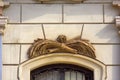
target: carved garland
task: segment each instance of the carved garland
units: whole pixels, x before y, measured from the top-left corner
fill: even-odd
[[[96,58],[95,54],[95,50],[91,44],[86,40],[77,40],[67,41],[66,35],[65,37],[64,35],[59,35],[57,39],[55,40],[57,41],[49,40],[37,39],[30,48],[28,52],[28,56],[30,59],[41,55],[56,53],[67,53],[78,54],[93,58]]]

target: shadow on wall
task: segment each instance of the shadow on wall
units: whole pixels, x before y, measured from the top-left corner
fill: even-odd
[[[116,64],[116,62],[119,66],[120,64],[120,45],[117,45],[112,47],[113,51],[112,49],[113,53],[112,51],[113,54],[112,55],[112,63]],[[109,55],[108,54],[108,56],[109,56]],[[119,77],[119,79],[120,79],[120,78]]]
[[[114,68],[114,66],[110,68],[112,71],[111,73],[107,73],[109,74],[107,75],[112,74],[108,77],[111,77],[111,79],[106,79],[109,80],[120,80],[120,66],[115,66]]]
[[[118,33],[118,30],[115,26],[115,24],[105,24],[105,27],[104,25],[103,28],[95,35],[101,39],[105,40],[106,41],[102,43],[120,43],[120,37]],[[101,27],[102,27],[102,26],[98,26]],[[96,25],[96,27],[97,27],[97,26]]]

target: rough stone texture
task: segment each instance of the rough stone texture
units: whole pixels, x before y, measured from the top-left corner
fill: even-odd
[[[105,19],[105,23],[115,23],[115,19],[116,15],[119,15],[119,9],[117,7],[113,7],[113,5],[111,4],[104,4],[104,9]]]
[[[24,62],[24,61],[28,60],[28,54],[27,56],[28,49],[29,49],[31,45],[22,45],[21,48],[21,58],[20,62]]]
[[[82,26],[81,24],[45,24],[44,27],[45,32],[47,40],[48,39],[50,39],[55,40],[58,36],[59,35],[64,34],[62,35],[66,35],[68,40],[75,38],[80,38],[80,37]]]
[[[100,4],[66,4],[68,5],[64,5],[64,22],[67,23],[72,23],[70,22],[77,23],[102,23],[103,21],[103,14],[102,5]]]
[[[117,32],[117,30],[114,26],[116,25],[113,24],[85,24],[84,26],[82,38],[88,39],[89,40],[93,43],[120,43],[120,38]]]
[[[8,26],[5,31],[5,34],[3,38],[3,43],[30,43],[34,42],[35,39],[39,38],[43,38],[43,35],[41,25],[37,24],[33,25],[26,25],[20,24],[22,25],[8,25]]]
[[[20,52],[19,54],[20,50],[20,45],[3,45],[3,52],[2,57],[3,55],[2,60],[3,58],[3,64],[19,64],[19,56]]]
[[[3,15],[7,16],[9,19],[9,23],[20,23],[20,4],[10,4],[9,8],[5,8],[3,14]]]
[[[117,64],[120,64],[120,59],[119,61],[120,57],[120,53],[119,55],[120,50],[120,48],[119,50],[120,45],[94,45],[94,46],[96,50],[96,56],[98,60],[103,62],[105,64],[111,64],[109,65],[115,64],[113,65]]]
[[[2,68],[3,72],[1,73],[3,73],[2,80],[18,80],[17,77],[17,66],[3,66],[3,70]]]
[[[41,4],[42,5],[38,4],[33,4],[35,5],[29,4],[30,5],[25,4],[24,6],[23,4],[22,11],[22,22],[25,23],[55,23],[62,22],[62,6],[58,4],[49,5],[49,4],[47,5]]]
[[[107,76],[107,80],[119,80],[120,78],[119,73],[120,75],[120,66],[108,66],[107,69],[107,74],[108,72]]]

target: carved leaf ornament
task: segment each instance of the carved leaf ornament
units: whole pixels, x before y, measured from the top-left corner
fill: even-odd
[[[67,40],[66,36],[62,35],[59,35],[57,39],[55,40],[57,41],[40,39],[35,40],[35,41],[29,49],[28,51],[28,55],[29,59],[39,56],[48,54],[63,53],[79,54],[82,55],[92,58],[96,58],[95,53],[95,49],[93,47],[88,41],[84,40],[75,40],[67,41]]]

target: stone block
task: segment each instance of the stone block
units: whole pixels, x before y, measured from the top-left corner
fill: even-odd
[[[21,7],[23,8],[22,11],[22,22],[25,23],[57,23],[62,22],[62,5],[58,4],[51,4],[53,5],[47,4],[33,4],[35,5],[31,4],[25,4]]]
[[[64,5],[64,22],[67,23],[102,23],[103,21],[103,12],[102,7],[104,7],[100,4],[68,4]]]
[[[14,25],[8,25],[6,29],[5,30],[5,35],[3,37],[3,43],[30,43],[34,42],[35,39],[39,38],[43,38],[43,36],[42,29],[40,24],[31,24],[29,25],[25,24],[27,25],[21,24],[17,24],[19,25],[15,24],[17,25],[12,24]]]
[[[3,15],[7,16],[8,18],[8,22],[11,23],[20,23],[20,4],[10,4],[10,6],[9,7],[4,9]]]
[[[88,39],[89,40],[93,43],[120,43],[120,38],[119,37],[117,28],[113,27],[116,25],[112,24],[85,24],[84,26],[82,38]]]
[[[96,57],[97,59],[105,64],[109,65],[113,65],[120,64],[120,59],[119,61],[120,57],[120,53],[119,55],[120,50],[120,48],[119,50],[120,45],[94,45],[94,46],[96,50]],[[115,80],[117,79],[112,79]]]
[[[2,74],[2,80],[18,80],[17,77],[17,66],[3,66],[3,67],[2,71],[3,69]]]
[[[24,61],[28,60],[28,56],[27,53],[31,45],[22,45],[21,48],[21,62],[25,62]]]
[[[104,18],[106,24],[107,23],[115,23],[115,17],[119,15],[119,8],[115,7],[114,8],[112,4],[104,4],[104,16],[105,20]]]
[[[119,80],[120,78],[120,74],[119,76],[120,72],[120,66],[108,66],[107,69],[107,79],[105,80]]]
[[[3,45],[3,51],[2,56],[3,54],[2,58],[3,60],[3,64],[19,64],[19,60],[20,50],[20,45]]]
[[[76,38],[80,38],[82,26],[82,24],[45,24],[44,27],[47,40],[48,39],[57,40],[55,39],[59,36],[57,35],[62,35],[60,34],[65,35],[66,35],[68,40]]]

